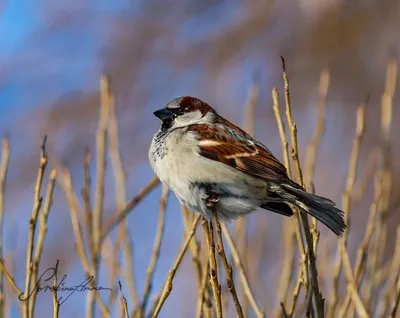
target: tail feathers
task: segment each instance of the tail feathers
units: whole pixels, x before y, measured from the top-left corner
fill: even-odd
[[[339,235],[345,230],[346,226],[343,218],[344,212],[335,207],[335,203],[329,199],[312,194],[286,184],[282,185],[271,185],[271,192],[280,197],[282,201],[292,204],[301,210],[311,215],[324,224],[337,235]]]
[[[286,203],[284,202],[268,202],[262,205],[261,204],[261,208],[266,209],[285,216],[292,216],[293,214],[292,208]]]

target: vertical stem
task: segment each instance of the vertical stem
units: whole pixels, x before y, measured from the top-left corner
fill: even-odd
[[[202,223],[205,235],[207,239],[208,247],[208,252],[210,267],[210,280],[213,291],[214,298],[216,307],[217,317],[222,318],[223,316],[222,312],[221,291],[221,287],[218,280],[218,268],[215,253],[214,231],[212,221],[207,221],[203,219]],[[216,213],[215,209],[213,209],[213,213]]]
[[[225,252],[222,235],[221,226],[218,219],[216,212],[214,208],[213,217],[213,221],[215,225],[217,232],[217,236],[218,242],[217,246],[217,251],[221,258],[223,262],[224,267],[225,267],[227,287],[232,296],[235,306],[238,317],[242,318],[244,317],[241,305],[236,291],[235,286],[233,275],[233,268],[228,262]]]
[[[106,152],[107,126],[109,114],[110,97],[109,92],[109,84],[107,76],[102,76],[100,83],[100,97],[101,103],[99,124],[96,139],[97,160],[96,161],[96,178],[95,203],[93,212],[92,227],[93,231],[92,235],[93,245],[93,250],[91,250],[92,265],[94,278],[95,283],[98,279],[100,264],[100,260],[102,241],[101,236],[103,212],[105,179],[106,161]],[[87,309],[87,316],[92,318],[95,314],[94,310],[95,308],[95,300],[94,293],[89,293],[87,299],[88,306]]]
[[[324,317],[324,299],[319,289],[318,278],[318,273],[313,245],[313,239],[309,225],[307,213],[300,212],[301,219],[303,224],[306,240],[308,247],[308,256],[310,268],[311,286],[314,294],[314,298],[317,311],[317,316],[320,318]],[[304,186],[303,176],[299,158],[297,138],[297,127],[292,118],[290,95],[289,84],[289,80],[286,72],[285,61],[281,56],[283,68],[283,77],[285,89],[286,109],[286,113],[288,124],[291,129],[292,156],[295,166],[299,183],[300,185]],[[312,302],[310,308],[312,311]]]
[[[3,220],[4,214],[5,192],[5,188],[7,176],[8,167],[10,151],[8,138],[4,138],[2,142],[2,155],[0,169],[0,260],[2,261],[4,260],[3,251]],[[0,271],[0,316],[4,317],[5,313],[5,304],[4,283],[4,278],[2,273]]]
[[[34,312],[30,312],[30,304],[31,300],[28,296],[30,293],[31,279],[34,268],[33,267],[39,265],[32,262],[34,249],[34,242],[38,215],[41,208],[42,202],[42,198],[40,193],[43,179],[44,172],[47,165],[48,160],[46,150],[45,148],[46,144],[47,136],[45,136],[41,147],[41,153],[40,164],[37,177],[34,193],[34,202],[33,207],[32,214],[29,221],[29,225],[28,244],[27,249],[25,283],[24,297],[26,300],[24,303],[23,314],[24,318],[31,318]]]

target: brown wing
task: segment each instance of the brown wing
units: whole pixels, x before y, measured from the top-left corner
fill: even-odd
[[[200,155],[212,160],[218,161],[222,163],[226,164],[243,172],[257,177],[269,180],[280,180],[288,178],[286,169],[272,154],[265,146],[257,142],[250,136],[242,130],[237,130],[229,121],[227,125],[224,121],[222,125],[212,126],[204,124],[192,125],[188,130],[193,132],[199,138]]]

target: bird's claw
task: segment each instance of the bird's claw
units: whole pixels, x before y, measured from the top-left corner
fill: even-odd
[[[206,205],[211,208],[215,206],[216,203],[220,201],[220,197],[218,195],[214,193],[210,193],[210,195],[209,193],[206,199]]]

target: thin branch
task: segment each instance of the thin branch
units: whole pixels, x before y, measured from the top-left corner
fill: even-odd
[[[121,300],[123,311],[123,317],[125,318],[129,318],[129,313],[127,303],[127,301],[123,293],[122,288],[122,284],[119,280],[118,285],[119,283],[119,288],[121,296]]]
[[[254,136],[255,132],[255,112],[259,97],[259,88],[255,80],[250,87],[248,91],[247,98],[244,110],[244,116],[245,120],[244,125],[245,129],[249,134]],[[247,258],[247,237],[248,217],[244,216],[235,222],[235,237],[240,253],[242,260],[243,258],[245,268],[248,269]],[[244,299],[243,304],[243,312],[247,314],[247,309],[248,305],[246,299]]]
[[[221,294],[221,286],[218,280],[218,268],[215,253],[215,249],[214,232],[213,228],[212,221],[208,221],[203,218],[202,223],[205,236],[207,238],[208,250],[208,255],[210,266],[210,281],[212,288],[216,307],[217,317],[219,318],[223,317],[222,311]],[[213,209],[213,213],[215,213],[215,209]]]
[[[279,282],[278,294],[278,298],[280,301],[280,306],[276,311],[279,315],[282,310],[282,305],[285,306],[289,289],[289,287],[293,274],[294,270],[295,258],[296,253],[295,250],[295,240],[296,240],[294,224],[291,222],[286,222],[289,220],[284,220],[282,237],[284,246],[283,266]],[[298,282],[301,278],[300,275]]]
[[[202,280],[202,266],[200,256],[200,244],[196,238],[197,237],[194,237],[189,245],[192,256],[192,261],[193,267],[195,272],[198,285],[198,287],[200,287]],[[181,205],[181,209],[184,223],[185,227],[185,234],[188,235],[193,220],[194,213],[188,210],[185,206]]]
[[[193,268],[195,272],[199,291],[201,288],[203,279],[204,279],[203,275],[204,271],[202,268],[203,266],[201,258],[201,245],[199,241],[195,236],[191,241],[189,246],[192,256],[192,262]],[[195,214],[182,205],[181,204],[181,209],[185,226],[185,230],[186,236],[189,235],[190,230],[193,219]],[[212,290],[210,285],[206,285],[206,289],[204,293],[204,303],[208,309],[212,309],[213,304],[212,303]],[[207,318],[208,316],[208,312],[205,312]],[[206,276],[208,276],[208,271],[206,271]],[[208,267],[208,260],[206,263]]]
[[[393,306],[391,311],[390,318],[395,318],[396,316],[397,311],[400,303],[400,276],[398,277],[397,286],[397,293],[395,301],[393,302]]]
[[[229,264],[226,256],[223,241],[221,227],[216,213],[214,210],[213,217],[213,221],[215,224],[217,235],[218,242],[216,248],[218,253],[222,260],[225,269],[226,275],[226,279],[227,287],[232,296],[235,306],[238,317],[244,317],[241,305],[236,292],[234,280],[233,271],[232,265]]]
[[[318,273],[313,245],[313,239],[309,225],[307,213],[300,212],[307,244],[308,246],[308,253],[310,268],[311,284],[313,291],[318,317],[320,318],[324,317],[324,299],[319,288],[318,277]],[[286,72],[285,61],[282,56],[283,76],[285,90],[286,110],[286,114],[289,126],[291,130],[292,156],[296,169],[298,179],[300,185],[304,186],[302,170],[301,169],[298,150],[297,133],[297,127],[292,118],[289,84],[289,80]]]
[[[243,286],[244,292],[248,299],[255,313],[258,318],[264,317],[264,312],[259,306],[256,301],[249,283],[240,255],[231,235],[226,227],[222,224],[222,229],[223,233],[231,252],[233,260],[234,260],[235,264],[238,269],[240,279]]]
[[[195,234],[196,229],[198,224],[201,217],[199,214],[195,219],[193,223],[192,228],[176,258],[174,263],[172,267],[169,272],[167,279],[163,286],[161,295],[156,307],[152,316],[154,318],[158,317],[159,314],[166,300],[171,292],[173,287],[172,282],[175,276],[177,270],[183,258],[191,240]]]
[[[53,284],[52,296],[53,304],[53,318],[58,318],[59,316],[60,302],[59,304],[57,288],[58,279],[57,275],[58,271],[59,260],[57,260],[54,273]]]
[[[3,138],[2,143],[2,153],[0,169],[0,258],[1,262],[4,258],[3,253],[3,233],[4,223],[3,225],[5,198],[5,188],[7,176],[10,153],[9,141],[8,138]],[[0,316],[5,316],[5,308],[6,306],[5,302],[4,285],[4,280],[3,275],[4,274],[0,273]]]
[[[152,282],[154,274],[155,269],[160,255],[161,245],[163,237],[164,232],[165,220],[165,214],[167,203],[168,198],[169,190],[167,186],[163,186],[160,202],[159,216],[158,221],[151,259],[146,271],[146,276],[143,299],[140,310],[140,318],[144,315],[149,298],[152,287]]]
[[[89,246],[90,249],[94,250],[93,233],[93,217],[92,213],[93,213],[91,205],[90,189],[91,183],[90,170],[91,158],[91,154],[89,149],[85,149],[85,153],[83,161],[84,183],[84,185],[81,191],[83,200],[84,201],[86,220],[86,224],[88,236]]]
[[[28,318],[32,316],[33,313],[30,312],[30,303],[32,300],[28,296],[30,293],[31,280],[33,271],[34,271],[33,266],[38,265],[32,262],[35,242],[34,243],[37,221],[38,215],[41,208],[42,203],[41,190],[44,172],[47,165],[48,160],[46,150],[46,144],[47,136],[45,136],[42,143],[41,150],[40,164],[36,181],[34,193],[34,201],[32,213],[31,217],[29,221],[29,232],[27,250],[26,264],[25,283],[25,288],[23,296],[25,300],[23,306],[23,314],[24,318]]]
[[[368,219],[367,226],[363,239],[357,251],[356,260],[354,268],[354,282],[355,286],[359,286],[364,269],[364,265],[367,255],[367,251],[374,229],[376,216],[378,212],[378,206],[381,198],[382,188],[382,184],[378,183],[375,187],[375,192],[374,199],[370,207],[370,211]],[[345,317],[352,298],[349,289],[346,294],[345,298],[338,312],[340,317]],[[347,253],[347,249],[342,249],[342,253]],[[342,255],[343,258],[347,255]]]
[[[289,176],[291,176],[291,168],[289,158],[289,148],[287,139],[286,134],[284,122],[283,123],[281,112],[280,110],[279,97],[278,91],[276,87],[273,87],[272,91],[273,107],[274,112],[279,131],[282,147],[282,152],[284,165],[286,168]]]
[[[302,277],[302,271],[303,270],[299,269],[298,276],[295,287],[294,288],[292,296],[292,302],[291,306],[289,310],[288,316],[291,317],[293,316],[297,303],[298,298],[301,290],[302,285],[304,285],[304,283]]]
[[[354,192],[354,186],[357,175],[357,170],[359,157],[359,153],[365,130],[365,105],[361,104],[357,111],[356,130],[349,162],[348,175],[345,190],[342,199],[342,209],[344,212],[344,220],[347,225],[347,229],[339,239],[337,250],[337,261],[333,270],[333,287],[331,295],[328,317],[334,318],[338,300],[339,279],[342,266],[343,256],[341,253],[341,245],[347,246],[347,240],[350,227],[349,217],[351,213],[353,190]]]
[[[388,317],[388,312],[390,308],[389,304],[393,297],[393,293],[396,292],[396,282],[399,278],[400,272],[400,227],[398,225],[396,235],[396,243],[392,261],[386,275],[386,282],[384,288],[385,293],[381,298],[378,307],[379,314],[378,312],[379,317]]]
[[[115,250],[115,244],[112,240],[110,236],[104,239],[102,243],[101,258],[104,264],[107,268],[109,273],[108,275],[109,285],[112,287],[107,300],[107,306],[109,309],[111,311],[115,304],[117,297],[119,293],[118,282],[118,277],[120,274],[120,267],[119,250]],[[120,310],[122,311],[123,309],[121,306]],[[106,270],[104,269],[101,271],[103,272]]]
[[[53,202],[53,196],[56,179],[57,172],[54,168],[50,173],[45,197],[43,210],[40,214],[39,218],[40,226],[40,230],[37,243],[37,246],[34,259],[39,263],[43,250],[44,241],[48,226],[47,223],[48,218]]]
[[[85,253],[83,235],[81,226],[79,223],[77,210],[79,205],[76,195],[73,190],[71,176],[70,172],[66,167],[60,173],[61,177],[59,183],[62,187],[65,193],[69,207],[70,211],[72,227],[74,232],[75,237],[77,254],[81,262],[86,278],[93,276],[89,261]],[[95,290],[92,292],[95,296],[98,304],[103,316],[110,317],[109,312],[107,308],[104,304],[97,290]],[[95,287],[95,281],[94,278],[91,282],[91,287]],[[60,168],[58,171],[60,172]]]
[[[110,90],[110,113],[108,125],[109,151],[115,183],[115,188],[116,206],[118,210],[122,210],[126,205],[126,191],[125,187],[126,175],[124,170],[122,157],[120,152],[119,137],[119,131],[114,94]],[[138,293],[136,285],[133,252],[133,245],[130,232],[128,226],[128,220],[126,217],[122,222],[120,227],[118,240],[115,247],[117,254],[119,251],[119,245],[122,244],[124,261],[124,269],[123,274],[128,286],[132,300],[132,307],[137,309],[138,303]]]
[[[347,249],[345,245],[342,244],[340,245],[341,249],[341,253],[343,256],[343,266],[344,272],[346,277],[348,290],[352,297],[359,316],[360,317],[364,318],[369,317],[365,306],[358,292],[355,282],[348,254],[349,253],[345,250]]]
[[[199,318],[203,317],[203,310],[204,300],[206,295],[205,294],[207,289],[207,285],[209,268],[209,263],[207,259],[206,266],[204,266],[204,270],[202,275],[202,279],[199,290],[198,301],[196,313],[196,317]]]
[[[96,136],[96,175],[95,202],[92,217],[92,239],[93,245],[90,251],[94,280],[96,281],[99,273],[100,265],[100,259],[102,243],[102,239],[101,235],[104,206],[105,178],[106,162],[107,125],[109,116],[110,101],[109,86],[109,81],[108,77],[103,75],[100,81],[100,115],[97,133]],[[94,317],[95,302],[94,293],[88,293],[87,298],[87,317]]]
[[[5,277],[18,296],[23,295],[23,292],[20,290],[11,274],[7,271],[3,262],[3,260],[0,260],[0,271]]]
[[[38,282],[38,277],[39,266],[43,250],[44,242],[47,231],[48,225],[48,218],[49,214],[53,201],[53,195],[56,178],[57,173],[54,168],[50,173],[44,203],[43,209],[39,216],[39,220],[40,228],[38,236],[37,243],[35,251],[34,262],[35,266],[33,266],[32,277],[32,282]],[[31,295],[30,310],[33,314],[37,295],[36,289]]]
[[[364,284],[363,289],[366,305],[370,308],[372,300],[372,291],[375,287],[373,277],[382,261],[384,249],[380,248],[385,245],[387,237],[387,219],[391,188],[390,153],[390,132],[392,123],[393,103],[393,99],[397,82],[397,61],[393,60],[389,60],[387,67],[385,88],[381,100],[381,140],[380,163],[380,170],[377,174],[378,182],[382,182],[383,186],[382,196],[374,231],[373,238],[371,241],[371,249],[367,264],[367,270],[369,279]]]
[[[103,240],[120,222],[124,220],[131,211],[133,209],[160,183],[159,179],[157,177],[153,177],[153,178],[135,197],[130,200],[122,210],[119,210],[112,214],[113,215],[103,228],[101,236]]]
[[[295,235],[300,253],[300,262],[302,269],[299,275],[299,279],[295,289],[295,293],[293,296],[293,300],[291,310],[293,315],[297,302],[298,294],[301,289],[301,283],[305,286],[306,290],[309,290],[309,276],[307,264],[307,260],[308,258],[302,233],[301,220],[299,213],[296,208],[295,212],[296,222]],[[272,91],[272,97],[274,105],[273,108],[280,135],[285,166],[287,170],[289,177],[292,177],[291,172],[291,166],[289,160],[289,152],[288,143],[285,130],[285,126],[283,122],[280,108],[278,90],[274,87]],[[279,296],[282,297],[282,293],[286,290],[287,292],[287,286],[284,290],[284,285],[288,286],[289,280],[282,275],[292,271],[294,263],[292,262],[293,265],[288,264],[281,276],[281,282],[282,282]],[[283,235],[287,236],[286,228],[290,226],[289,224],[290,220],[284,220],[283,223],[284,230]],[[281,302],[285,299],[279,298]],[[286,279],[286,283],[282,280]]]
[[[317,151],[321,140],[325,130],[326,104],[326,100],[329,86],[330,74],[328,70],[323,70],[320,77],[319,94],[319,101],[317,111],[317,122],[314,133],[312,139],[307,148],[307,152],[305,168],[305,185],[307,189],[311,189],[315,171],[315,166]],[[314,247],[314,253],[316,254],[317,247],[319,239],[319,232],[317,228],[317,222],[316,218],[312,218],[311,223],[311,230],[313,235]]]

